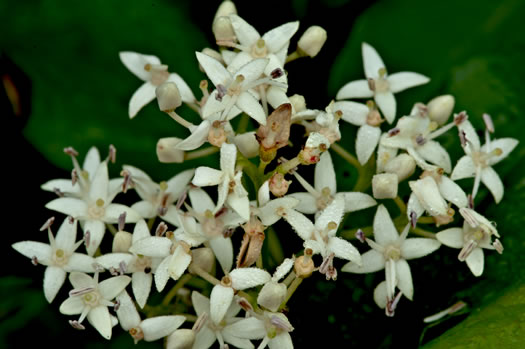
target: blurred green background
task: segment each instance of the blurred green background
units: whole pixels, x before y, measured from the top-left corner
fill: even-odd
[[[3,272],[0,281],[0,347],[29,346],[34,339],[52,347],[117,348],[132,346],[131,336],[116,329],[113,341],[107,342],[91,329],[81,332],[72,329],[57,308],[67,294],[68,284],[52,305],[47,305],[42,292],[43,267],[33,267],[29,260],[15,253],[9,246],[19,240],[47,240],[38,229],[51,213],[42,208],[54,195],[40,192],[39,185],[51,178],[67,178],[71,164],[61,149],[71,145],[84,154],[91,145],[97,145],[104,155],[110,142],[117,147],[118,165],[112,167],[115,176],[124,162],[148,170],[156,180],[168,179],[183,168],[203,163],[195,161],[179,165],[158,164],[154,150],[157,138],[186,134],[151,103],[131,122],[127,115],[128,100],[141,82],[120,63],[117,52],[127,50],[156,55],[189,83],[198,98],[198,82],[205,77],[197,67],[194,51],[213,46],[211,23],[219,1],[191,2],[161,0],[21,1],[0,1],[0,66],[3,85],[11,91],[11,99],[2,91],[4,173],[4,202],[9,208],[3,216],[5,241],[2,245]],[[237,2],[238,13],[262,33],[281,24],[298,19],[302,23],[291,48],[309,25],[321,25],[328,30],[328,41],[317,58],[298,60],[287,65],[291,93],[304,94],[309,108],[323,109],[344,83],[363,77],[360,45],[364,40],[377,48],[390,72],[413,71],[430,76],[430,84],[398,94],[398,115],[408,113],[414,101],[426,102],[438,94],[451,93],[456,97],[456,112],[467,110],[474,125],[482,128],[481,114],[487,112],[493,116],[497,137],[513,137],[524,141],[525,119],[521,114],[525,107],[525,31],[522,21],[525,6],[522,0],[504,0],[500,2],[391,0],[368,2],[348,0],[288,1],[269,0],[262,2]],[[506,185],[504,201],[496,207],[483,187],[477,207],[496,223],[505,247],[505,254],[486,253],[485,273],[479,279],[472,276],[465,265],[457,261],[457,250],[443,248],[429,257],[411,262],[415,291],[414,303],[403,298],[394,318],[386,318],[372,301],[373,288],[385,277],[381,272],[364,276],[339,273],[338,282],[325,282],[319,275],[305,281],[289,303],[289,317],[296,330],[291,335],[298,349],[339,341],[343,347],[372,348],[416,348],[422,344],[429,348],[520,348],[525,338],[525,243],[523,238],[525,186],[522,164],[525,154],[522,142],[507,160],[496,166]],[[426,329],[421,319],[460,300],[469,303],[468,312]],[[354,172],[334,154],[339,178],[338,189],[351,189]],[[344,222],[349,229],[369,224],[373,208],[364,215],[351,216]],[[454,161],[463,154],[452,133],[440,139],[445,146],[455,147],[451,154]],[[344,145],[352,151],[354,127],[342,125]],[[138,348],[158,347],[162,344],[139,343]],[[292,236],[289,243],[299,247],[299,239]]]

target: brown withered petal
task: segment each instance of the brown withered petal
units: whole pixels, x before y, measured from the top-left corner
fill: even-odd
[[[291,114],[292,108],[290,103],[286,103],[281,105],[271,113],[267,120],[267,124],[260,126],[256,134],[256,137],[261,146],[265,149],[278,149],[287,145],[290,136],[291,118]]]
[[[265,233],[261,231],[252,234],[245,233],[243,239],[240,250],[239,254],[237,257],[237,268],[249,267],[255,263],[261,253],[262,247],[265,237]]]

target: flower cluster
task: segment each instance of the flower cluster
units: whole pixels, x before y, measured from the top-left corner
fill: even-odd
[[[388,73],[379,53],[368,43],[361,44],[365,78],[345,84],[325,109],[307,109],[304,96],[287,94],[289,79],[284,66],[301,57],[316,57],[328,37],[322,27],[312,26],[303,33],[294,52],[289,52],[290,41],[299,29],[299,22],[284,23],[262,35],[237,14],[234,4],[227,0],[219,7],[212,26],[219,50],[207,48],[195,56],[207,79],[200,83],[201,96],[199,100],[180,75],[172,72],[155,56],[131,52],[120,52],[121,63],[144,82],[133,94],[129,103],[129,118],[136,117],[142,107],[156,99],[159,109],[188,130],[184,136],[159,139],[156,152],[160,161],[178,163],[219,152],[220,168],[201,166],[181,172],[157,184],[145,171],[129,165],[123,166],[120,178],[109,179],[108,164],[115,161],[115,147],[104,160],[94,147],[86,154],[82,168],[72,147],[64,149],[74,162],[70,179],[51,180],[41,187],[59,196],[45,207],[67,216],[54,236],[52,218],[44,224],[50,244],[23,240],[12,247],[36,264],[45,265],[44,294],[49,303],[55,299],[69,274],[72,289],[59,308],[64,315],[80,315],[69,324],[83,331],[85,318],[107,340],[117,324],[137,340],[154,341],[165,337],[167,348],[207,348],[217,341],[221,347],[257,348],[293,348],[291,333],[294,329],[283,310],[304,278],[323,276],[332,283],[343,273],[369,273],[385,270],[385,280],[376,286],[373,300],[392,317],[402,295],[412,301],[415,291],[409,261],[433,253],[443,245],[461,249],[458,256],[477,277],[484,272],[484,248],[504,252],[495,225],[475,209],[476,197],[483,182],[498,204],[504,195],[504,186],[494,167],[517,146],[518,141],[510,138],[490,139],[495,130],[489,115],[483,115],[485,142],[483,146],[465,110],[454,114],[455,99],[450,95],[439,96],[426,103],[416,103],[410,112],[396,120],[398,113],[394,94],[431,81],[427,76],[412,72]],[[352,191],[339,191],[331,152],[338,154],[357,170],[359,177]],[[297,253],[280,258],[273,272],[261,253],[266,243],[270,252],[286,241],[289,234],[296,234],[304,243],[292,247]],[[376,212],[370,227],[344,231],[343,220],[346,213],[369,209]],[[465,154],[454,166],[448,151],[440,142],[441,135],[455,131]],[[355,140],[355,157],[341,146],[340,121],[359,126]],[[127,206],[112,201],[133,189],[141,200]],[[305,130],[299,147],[290,143],[291,126]],[[148,304],[152,291],[165,294],[161,304]],[[181,116],[175,111],[184,103],[197,115]],[[398,188],[404,185],[411,191],[407,198],[399,197]],[[305,179],[309,165],[313,165],[313,184]],[[296,154],[291,159],[282,158],[282,148]],[[243,234],[241,243],[237,247],[231,235]],[[371,248],[361,251],[355,246],[360,240]],[[388,200],[398,205],[395,212],[386,209]],[[280,220],[279,227],[279,233],[272,227]],[[301,190],[289,192],[292,184]]]

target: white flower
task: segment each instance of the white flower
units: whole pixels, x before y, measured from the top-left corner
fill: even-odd
[[[77,221],[67,217],[61,225],[55,239],[49,226],[48,231],[49,245],[40,242],[30,241],[25,241],[17,242],[11,246],[20,253],[38,263],[47,266],[44,276],[44,294],[47,301],[51,303],[62,286],[65,280],[67,272],[77,271],[84,272],[94,272],[93,264],[95,260],[91,257],[86,255],[74,252],[83,241],[81,240],[75,243],[77,232]]]
[[[123,166],[125,173],[130,176],[131,186],[135,189],[142,200],[132,205],[131,208],[135,210],[144,218],[152,218],[158,216],[162,219],[174,225],[178,225],[178,211],[174,203],[176,203],[184,193],[194,174],[194,169],[184,170],[167,181],[163,181],[158,184],[154,182],[146,173],[139,169],[128,165]]]
[[[335,236],[344,213],[345,203],[343,196],[336,196],[333,200],[321,213],[315,220],[315,225],[306,217],[299,213],[292,215],[288,214],[283,217],[294,229],[301,238],[305,240],[304,247],[312,249],[314,254],[321,254],[323,258],[319,271],[323,274],[325,274],[327,279],[331,278],[335,280],[337,276],[337,272],[333,264],[333,258],[336,257],[355,262],[357,264],[361,264],[361,257],[357,249],[349,242],[341,238]]]
[[[450,228],[442,231],[436,234],[436,238],[442,243],[447,246],[455,248],[462,248],[457,258],[461,261],[465,261],[473,274],[478,277],[483,273],[484,265],[484,256],[482,248],[494,250],[495,248],[500,254],[504,249],[497,238],[493,243],[491,239],[493,235],[499,238],[499,235],[493,224],[484,217],[473,210],[466,208],[461,208],[460,213],[466,218],[462,228]]]
[[[46,204],[46,208],[60,212],[64,214],[69,215],[82,222],[84,233],[89,231],[89,235],[86,239],[87,250],[89,255],[93,255],[100,244],[105,232],[105,223],[117,223],[119,217],[122,213],[126,213],[126,222],[133,223],[138,221],[141,217],[136,211],[124,205],[111,203],[116,193],[110,190],[108,175],[107,161],[103,161],[99,165],[91,182],[88,194],[83,199],[64,197],[56,199]]]
[[[357,134],[355,146],[356,148],[356,152],[359,162],[363,165],[367,162],[377,146],[381,135],[381,131],[380,124],[384,121],[375,107],[359,103],[347,101],[341,101],[334,104],[333,108],[342,112],[341,116],[343,120],[359,127]]]
[[[235,170],[237,151],[236,145],[225,143],[221,146],[220,157],[221,171],[207,167],[197,167],[192,183],[197,186],[205,186],[218,185],[218,196],[217,205],[213,213],[216,213],[226,203],[245,220],[250,218],[248,193],[241,184],[242,171]]]
[[[131,273],[132,281],[132,288],[134,296],[139,306],[143,308],[146,303],[150,293],[153,278],[152,274],[155,274],[156,270],[162,259],[134,253],[108,253],[97,258],[97,263],[108,269],[112,268],[122,273]],[[144,220],[139,220],[136,224],[132,236],[132,244],[136,244],[140,240],[151,237],[147,224]]]
[[[466,143],[463,147],[465,151],[466,155],[460,158],[453,171],[451,177],[454,180],[473,177],[475,178],[472,196],[475,197],[481,180],[493,195],[496,203],[500,202],[504,193],[504,186],[498,174],[492,167],[508,156],[511,151],[517,146],[518,140],[511,138],[505,138],[490,140],[489,132],[484,133],[486,134],[485,144],[481,146],[479,138],[475,130],[467,119],[459,126],[460,132],[464,132]]]
[[[362,98],[368,98],[373,97],[388,122],[392,124],[396,115],[396,101],[393,94],[400,92],[408,88],[427,83],[430,79],[423,75],[412,72],[401,72],[390,75],[387,75],[386,68],[381,58],[375,49],[367,43],[362,43],[362,52],[365,75],[368,80],[359,80],[350,82],[343,86],[338,92],[336,98],[339,99]]]
[[[178,74],[168,72],[168,67],[160,62],[159,58],[155,56],[142,54],[134,52],[125,51],[118,53],[123,64],[135,75],[145,82],[134,92],[129,104],[129,118],[135,117],[139,110],[155,98],[155,91],[156,87],[167,81],[174,82],[178,88],[183,102],[188,103],[194,103],[196,100],[190,88]]]
[[[381,138],[381,144],[393,148],[405,149],[414,159],[419,166],[425,170],[432,170],[436,168],[425,161],[427,161],[444,169],[448,174],[452,169],[450,157],[447,151],[437,142],[432,140],[455,126],[455,122],[452,122],[447,125],[440,128],[438,124],[430,120],[427,116],[415,115],[411,115],[400,118],[395,128],[391,129],[386,137]]]
[[[73,315],[80,314],[79,321],[69,321],[74,327],[83,329],[82,322],[86,317],[91,325],[106,339],[111,338],[113,324],[112,317],[108,310],[108,306],[114,306],[113,299],[124,290],[131,280],[128,276],[118,276],[107,279],[99,283],[98,280],[98,271],[93,278],[86,274],[77,272],[70,273],[69,279],[74,288],[70,293],[70,297],[62,303],[59,310],[62,314],[69,315]]]
[[[360,273],[369,273],[385,269],[386,283],[386,296],[389,302],[393,300],[396,286],[411,301],[413,297],[413,285],[411,273],[407,260],[425,256],[440,248],[440,242],[436,240],[427,238],[407,238],[410,225],[406,226],[399,236],[395,226],[386,208],[380,204],[375,216],[373,226],[375,241],[367,239],[367,243],[373,248],[361,256],[361,265],[351,262],[346,264],[341,270],[345,272]],[[384,306],[387,302],[378,302],[378,306]]]
[[[244,65],[234,74],[230,73],[220,62],[211,57],[196,51],[197,58],[210,80],[213,82],[217,89],[210,95],[202,109],[202,117],[205,119],[216,113],[221,113],[220,120],[229,120],[243,111],[259,123],[266,124],[266,114],[258,100],[250,91],[253,88],[264,82],[268,82],[269,78],[263,81],[259,79],[268,63],[268,59],[256,59]]]
[[[296,172],[292,172],[299,182],[307,192],[298,192],[287,195],[287,197],[292,197],[298,199],[300,203],[294,208],[298,211],[307,214],[311,214],[319,212],[326,208],[333,200],[337,196],[344,196],[344,212],[352,212],[370,207],[377,204],[375,200],[367,194],[358,192],[337,192],[336,176],[333,163],[329,152],[325,152],[320,157],[320,161],[315,165],[314,180],[314,186],[310,185],[307,181]]]
[[[132,336],[136,344],[143,339],[146,341],[154,341],[169,336],[185,322],[185,317],[180,315],[158,316],[141,320],[138,312],[133,301],[126,291],[124,291],[116,298],[119,303],[119,305],[116,311],[121,327]]]

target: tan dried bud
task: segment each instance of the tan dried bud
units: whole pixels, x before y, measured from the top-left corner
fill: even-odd
[[[265,236],[264,231],[257,231],[259,232],[250,233],[246,232],[244,235],[239,254],[237,257],[237,268],[248,267],[255,263],[260,256]]]
[[[192,261],[188,268],[189,272],[195,274],[193,267],[195,265],[199,267],[209,273],[211,273],[213,269],[215,261],[215,256],[212,250],[206,247],[201,247],[203,248],[199,248],[191,250],[192,256]]]
[[[297,94],[292,95],[294,96],[289,97],[289,100],[293,107],[296,113],[306,110],[306,102],[304,96]]]
[[[385,172],[390,173],[395,173],[398,177],[398,183],[410,177],[415,171],[416,167],[416,163],[414,159],[410,155],[406,154],[400,154],[386,164],[384,168]]]
[[[174,82],[164,82],[156,88],[155,92],[156,94],[158,104],[161,111],[165,112],[169,112],[174,110],[179,107],[182,103],[180,92],[177,86]]]
[[[305,31],[299,40],[298,44],[298,48],[305,56],[315,57],[320,51],[327,39],[327,34],[326,30],[319,26],[311,26]]]
[[[286,181],[284,175],[278,172],[277,172],[270,178],[269,183],[269,188],[273,195],[280,197],[284,196],[287,192],[292,181]]]
[[[290,136],[291,116],[292,107],[290,103],[281,104],[281,105],[273,111],[267,119],[267,125],[261,125],[257,131],[256,136],[259,143],[262,149],[267,150],[275,149],[276,150],[287,145]]]
[[[397,196],[398,188],[398,178],[397,174],[393,173],[384,173],[380,174],[373,175],[372,182],[373,196],[377,199],[395,198]]]
[[[195,332],[190,329],[179,329],[174,332],[167,338],[166,349],[191,349],[195,340]]]
[[[180,150],[181,149],[176,149],[176,145],[182,141],[181,139],[174,137],[169,137],[165,138],[161,138],[157,143],[156,152],[157,152],[157,156],[160,162],[165,163],[182,163],[184,160],[184,151]]]
[[[286,299],[287,289],[286,285],[271,281],[266,283],[260,291],[257,299],[257,303],[261,306],[273,312],[277,311],[279,307],[284,301]]]
[[[437,97],[433,99],[427,104],[428,114],[430,119],[436,122],[440,125],[444,125],[447,121],[452,113],[455,105],[455,98],[451,95],[443,95]]]
[[[215,146],[220,147],[221,147],[223,143],[227,141],[227,135],[222,123],[218,122],[214,122],[213,126],[211,127],[209,132],[208,135],[208,139],[209,143]]]
[[[115,235],[113,241],[112,248],[112,252],[115,253],[127,253],[132,244],[132,234],[128,232],[124,231],[118,231]]]

